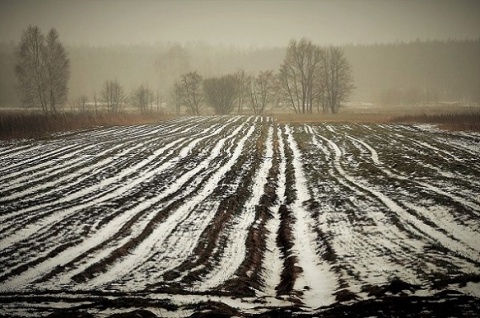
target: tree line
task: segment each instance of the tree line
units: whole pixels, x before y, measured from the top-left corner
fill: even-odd
[[[15,67],[15,71],[18,81],[18,85],[22,103],[27,106],[40,106],[45,113],[55,114],[65,103],[68,95],[68,82],[70,75],[70,61],[63,46],[59,41],[59,37],[58,33],[55,29],[51,29],[46,36],[42,33],[38,27],[29,26],[23,33],[21,41],[16,53],[17,57],[17,63]]]
[[[447,102],[480,103],[480,52],[480,38],[473,40],[462,39],[438,40],[370,44],[366,45],[353,44],[340,46],[350,64],[356,87],[351,96],[352,101],[375,103],[381,105],[419,105]],[[244,49],[201,43],[190,43],[182,45],[174,43],[158,43],[153,45],[111,45],[107,46],[65,45],[70,61],[69,104],[74,104],[86,92],[90,99],[87,108],[93,103],[93,92],[97,90],[98,96],[106,79],[119,79],[126,91],[131,92],[141,83],[151,88],[164,102],[169,101],[169,92],[181,75],[195,70],[205,78],[234,73],[241,68],[248,74],[256,74],[264,70],[273,70],[277,72],[285,57],[287,46],[268,48]],[[14,69],[16,62],[15,51],[18,43],[0,43],[0,107],[10,107],[21,104],[15,86],[18,85]]]
[[[204,78],[196,72],[191,72],[181,75],[180,79],[175,83],[171,96],[178,111],[181,106],[186,106],[190,114],[199,115],[204,104],[211,106],[216,114],[230,114],[238,104],[237,112],[241,113],[244,106],[248,106],[253,113],[262,114],[269,105],[289,107],[296,113],[328,112],[337,113],[342,103],[347,101],[354,88],[351,68],[341,49],[336,47],[322,48],[305,39],[299,41],[292,40],[287,49],[285,58],[278,71],[268,70],[262,71],[255,75],[246,74],[244,70],[239,70],[235,73],[216,77]]]
[[[337,113],[341,103],[347,101],[354,87],[351,67],[340,48],[335,47],[323,48],[305,39],[298,41],[292,40],[287,49],[285,58],[278,71],[270,70],[261,71],[256,74],[247,74],[242,68],[231,74],[216,76],[204,77],[196,71],[186,72],[178,76],[168,94],[167,104],[172,105],[178,114],[185,108],[187,113],[194,115],[203,114],[207,108],[220,115],[248,112],[261,115],[268,106],[287,107],[298,113],[326,112]],[[45,37],[37,26],[29,26],[23,33],[20,43],[16,50],[16,60],[15,73],[19,84],[18,89],[23,106],[40,106],[45,113],[54,114],[68,101],[68,83],[70,75],[70,61],[55,29],[51,29]],[[143,84],[133,89],[129,96],[117,79],[105,81],[97,97],[97,91],[93,95],[93,103],[96,112],[100,106],[111,112],[118,112],[124,105],[129,104],[136,107],[142,112],[163,106],[163,96]],[[85,111],[91,103],[85,94],[71,102],[74,106]]]

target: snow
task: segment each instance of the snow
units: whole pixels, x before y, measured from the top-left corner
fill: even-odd
[[[315,223],[311,217],[309,212],[304,208],[304,203],[310,199],[307,186],[307,181],[303,173],[301,154],[293,137],[289,126],[286,127],[287,140],[293,152],[293,163],[295,171],[295,178],[296,182],[295,187],[297,191],[297,198],[290,208],[294,214],[295,218],[295,222],[293,231],[294,241],[293,253],[299,258],[299,265],[303,271],[299,276],[295,283],[294,290],[303,291],[302,302],[311,308],[330,305],[334,302],[333,294],[337,287],[337,282],[334,274],[331,270],[330,266],[316,254],[316,243],[318,239],[312,228]]]
[[[285,203],[287,161],[284,147],[291,149],[293,156],[293,186],[298,196],[287,208],[292,214],[293,247],[290,252],[298,258],[297,266],[302,269],[294,284],[292,293],[308,310],[335,303],[334,293],[343,287],[361,298],[370,298],[361,288],[388,284],[394,278],[421,286],[415,295],[431,295],[439,291],[431,289],[434,275],[479,275],[480,249],[479,225],[476,217],[480,216],[480,199],[477,195],[480,151],[478,135],[469,133],[448,133],[437,130],[395,125],[355,125],[341,124],[277,125],[270,118],[230,117],[186,117],[161,124],[101,129],[61,137],[48,141],[29,141],[0,145],[0,272],[0,292],[53,294],[50,301],[36,304],[38,309],[69,307],[75,303],[64,300],[82,295],[97,298],[91,291],[126,292],[133,293],[150,290],[152,284],[169,292],[174,284],[186,294],[151,293],[148,297],[166,299],[178,305],[193,304],[210,300],[222,302],[247,313],[265,310],[267,306],[291,306],[290,302],[276,298],[284,261],[276,241],[280,223],[279,207]],[[279,163],[276,193],[278,200],[270,209],[271,218],[266,223],[266,249],[260,270],[264,287],[255,291],[257,297],[239,298],[227,286],[223,292],[231,296],[216,296],[217,288],[226,280],[237,278],[235,274],[247,254],[246,241],[249,231],[255,224],[255,208],[259,203],[273,160],[265,160],[255,167],[251,193],[240,214],[234,215],[216,239],[218,243],[213,252],[218,258],[183,269],[178,266],[199,258],[195,253],[205,231],[214,219],[223,195],[216,191],[223,178],[245,154],[247,141],[258,141],[260,124],[269,127],[263,158],[274,157],[274,137],[278,137]],[[166,215],[139,244],[82,283],[73,283],[72,277],[83,273],[141,234],[156,216],[162,213]],[[480,284],[469,280],[464,287],[453,283],[445,289],[454,289],[480,298]],[[323,260],[320,251],[327,242],[336,254],[332,264]],[[21,304],[8,303],[8,313],[22,312]],[[241,174],[228,187],[229,194],[235,193],[241,179]],[[50,255],[60,244],[76,242],[56,255]],[[312,198],[319,204],[314,209],[304,204]],[[53,277],[37,282],[56,269],[60,269]],[[179,276],[170,280],[164,274],[172,271]],[[193,311],[179,310],[175,315],[190,315]],[[129,198],[122,206],[116,204],[122,197]],[[99,316],[114,313],[114,309],[102,311]],[[410,174],[411,166],[417,169],[413,178]],[[395,165],[395,160],[406,161],[404,165]],[[242,171],[252,167],[249,161]],[[89,229],[88,235],[83,234],[84,227]]]
[[[174,268],[180,264],[191,252],[195,246],[204,228],[208,225],[215,214],[216,209],[214,205],[208,211],[203,211],[201,221],[196,218],[193,221],[195,225],[190,227],[188,231],[182,232],[177,229],[177,224],[189,224],[195,208],[211,194],[222,177],[233,165],[243,149],[243,145],[253,132],[255,127],[252,126],[238,144],[232,156],[227,163],[220,168],[208,181],[202,190],[195,196],[189,199],[188,205],[182,205],[167,218],[164,222],[157,226],[147,239],[141,242],[130,255],[115,264],[104,273],[91,280],[88,284],[89,288],[100,286],[125,275],[138,266],[149,256],[155,247],[163,251],[162,255],[162,259],[156,261],[162,263],[167,262],[169,267],[157,272],[156,275],[159,275],[170,268]],[[217,144],[216,150],[212,151],[211,157],[202,164],[207,167],[209,162],[217,157],[227,137]],[[240,126],[231,134],[234,136],[244,127]],[[173,192],[179,187],[174,184],[169,192]],[[186,175],[177,180],[185,179]],[[188,173],[194,175],[195,171]],[[196,168],[200,170],[202,166]]]
[[[253,194],[245,204],[243,210],[239,216],[235,218],[233,225],[229,230],[225,248],[219,262],[216,266],[213,271],[209,273],[208,277],[199,284],[201,286],[199,290],[207,290],[217,286],[234,275],[236,271],[245,257],[246,251],[246,242],[249,230],[255,219],[255,207],[259,202],[263,192],[256,189],[263,189],[267,181],[268,172],[271,166],[271,160],[262,162],[255,177],[252,189]],[[267,136],[265,157],[270,158],[273,156],[272,140],[272,132],[273,128],[270,128]]]
[[[281,257],[281,252],[276,242],[277,238],[277,234],[280,227],[280,217],[279,213],[280,204],[285,201],[286,190],[285,186],[286,182],[286,174],[285,176],[286,165],[283,139],[279,138],[279,146],[280,157],[278,182],[278,186],[276,190],[276,194],[278,199],[278,204],[275,205],[270,209],[273,215],[272,219],[267,222],[266,227],[268,234],[266,242],[266,248],[263,272],[263,276],[265,283],[265,288],[263,292],[259,293],[259,295],[266,296],[275,297],[276,293],[276,287],[280,284],[281,274],[283,267],[283,263]],[[281,137],[281,130],[277,127],[277,135]]]

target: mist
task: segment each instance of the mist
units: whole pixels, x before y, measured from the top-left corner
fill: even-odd
[[[408,317],[426,313],[431,317],[480,317],[480,0],[268,0],[177,0],[0,0],[0,317],[292,317]]]
[[[52,28],[56,29],[66,47],[71,63],[71,75],[69,85],[69,101],[85,94],[90,98],[109,79],[117,79],[128,92],[140,85],[145,85],[165,96],[182,73],[196,71],[205,77],[222,75],[242,69],[251,75],[265,70],[277,71],[284,57],[289,40],[305,38],[320,46],[336,45],[342,47],[352,67],[355,89],[351,97],[352,102],[383,103],[402,103],[402,96],[393,101],[386,97],[402,94],[424,95],[420,102],[459,101],[473,103],[479,101],[480,73],[480,18],[480,4],[476,1],[225,1],[8,1],[0,2],[0,106],[5,107],[19,106],[14,69],[15,62],[14,51],[20,40],[22,32],[28,25],[35,25],[45,32]]]
[[[421,40],[478,38],[480,27],[480,5],[478,1],[427,0],[423,1],[280,1],[98,1],[49,0],[35,1],[30,0],[20,1],[5,0],[0,3],[0,42],[18,41],[24,28],[30,24],[37,25],[42,29],[56,28],[65,43],[78,45],[145,44],[176,42],[183,44],[190,42],[203,42],[214,45],[221,44],[242,47],[266,47],[285,46],[289,39],[305,37],[317,43],[338,45],[349,44],[367,44],[387,42]]]

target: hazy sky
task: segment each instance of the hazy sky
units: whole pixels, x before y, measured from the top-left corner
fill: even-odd
[[[302,1],[192,1],[152,1],[86,0],[0,0],[0,41],[19,41],[22,31],[30,24],[39,26],[45,33],[52,27],[57,29],[63,42],[71,44],[108,44],[151,43],[173,41],[180,42],[201,41],[213,44],[231,44],[242,47],[259,46],[285,46],[290,39],[305,37],[318,44],[332,44],[388,42],[435,39],[464,38],[475,39],[480,38],[480,0],[424,0],[382,1],[378,0]]]

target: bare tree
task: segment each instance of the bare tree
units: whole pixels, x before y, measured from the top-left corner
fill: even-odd
[[[204,99],[202,87],[202,83],[203,79],[201,75],[200,75],[195,72],[188,72],[190,73],[183,74],[179,83],[182,100],[183,104],[187,105],[191,114],[196,115],[200,115],[201,111],[201,107]]]
[[[315,79],[315,85],[316,89],[315,94],[315,98],[317,105],[317,112],[320,113],[320,107],[323,113],[327,113],[330,108],[328,100],[328,96],[327,89],[330,84],[330,77],[329,68],[330,60],[328,57],[327,51],[322,49],[321,52],[321,61],[318,69],[317,70],[317,75]]]
[[[213,107],[216,114],[223,115],[231,113],[234,107],[237,96],[237,80],[235,75],[230,74],[219,77],[211,78],[204,80],[204,87],[205,97],[208,103]]]
[[[275,91],[275,76],[273,71],[263,71],[258,74],[256,78],[251,78],[250,94],[251,104],[252,109],[254,113],[258,115],[262,114],[265,109],[267,104],[273,100],[273,94]]]
[[[46,44],[44,47],[44,54],[47,77],[46,85],[50,111],[53,113],[57,113],[57,108],[65,104],[68,94],[68,81],[70,77],[70,62],[67,56],[67,54],[62,44],[58,40],[59,37],[58,33],[55,29],[51,29],[46,38]]]
[[[321,52],[320,48],[305,39],[301,39],[299,42],[292,40],[288,46],[286,56],[280,68],[279,74],[279,78],[285,100],[293,108],[296,113],[311,113],[314,101],[316,95],[315,90],[315,76],[319,73],[317,72],[320,62]]]
[[[182,87],[180,83],[176,82],[170,92],[169,96],[173,106],[175,107],[175,111],[176,115],[180,115],[181,111],[181,107],[183,102],[183,92]]]
[[[146,86],[142,84],[132,92],[130,99],[131,102],[133,106],[137,107],[142,113],[146,113],[147,112],[149,107],[153,105],[155,98],[153,91]]]
[[[23,31],[21,41],[16,50],[17,63],[15,67],[15,71],[19,84],[19,89],[21,100],[24,105],[34,107],[40,105],[45,113],[48,113],[45,85],[45,68],[43,54],[43,48],[45,40],[44,36],[38,27],[29,26],[26,30]]]
[[[117,80],[113,81],[108,79],[104,84],[103,89],[101,92],[101,101],[106,104],[109,111],[112,112],[118,112],[121,106],[125,101],[125,95],[123,87],[119,84]]]
[[[63,45],[58,40],[58,34],[55,29],[51,29],[46,38],[41,32],[39,28],[35,26],[30,26],[23,31],[21,41],[16,51],[17,63],[15,67],[15,71],[19,84],[19,92],[21,96],[22,103],[27,106],[40,106],[45,113],[55,114],[58,110],[58,108],[66,103],[68,92],[68,83],[70,75],[70,63]]]
[[[321,77],[322,75],[321,85],[323,90],[320,95],[321,100],[320,103],[322,103],[324,112],[328,109],[333,113],[338,113],[341,103],[347,101],[354,88],[351,67],[342,50],[337,47],[329,47],[322,56],[322,66]]]
[[[80,95],[82,96],[78,97],[75,103],[76,105],[82,112],[86,112],[86,105],[88,102],[88,97],[85,95]]]
[[[238,107],[237,111],[240,115],[243,111],[243,107],[249,97],[249,92],[250,76],[247,75],[243,69],[238,69],[234,74],[236,81],[237,89],[236,87],[237,95],[237,99],[236,97]]]
[[[159,90],[157,89],[155,98],[156,102],[155,101],[156,107],[156,111],[159,112],[161,107],[163,107],[163,101],[164,95],[159,93]],[[153,102],[152,105],[153,107]]]
[[[93,92],[94,106],[95,110],[95,114],[98,114],[98,109],[97,96],[97,92],[95,91]]]
[[[337,113],[341,103],[348,99],[354,87],[350,66],[341,49],[336,47],[331,47],[327,49],[323,49],[302,38],[299,42],[292,40],[288,46],[286,56],[280,68],[279,79],[282,94],[284,101],[290,105],[296,113],[311,113],[316,102],[318,112],[322,106],[323,112],[329,111],[333,113]]]

